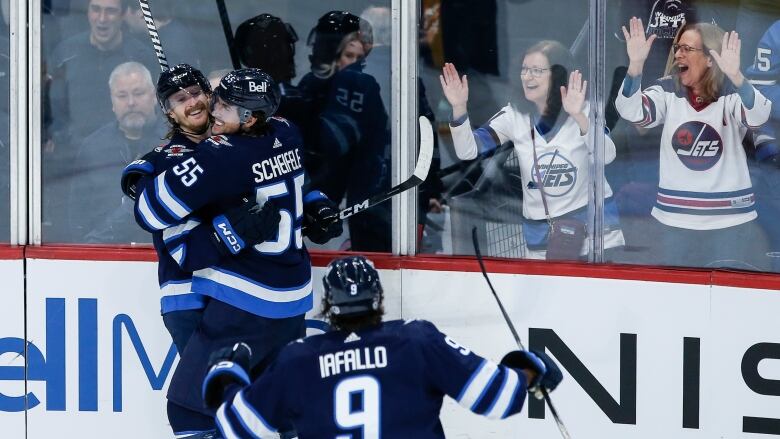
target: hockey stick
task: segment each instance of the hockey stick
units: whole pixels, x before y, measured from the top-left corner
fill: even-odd
[[[223,30],[228,47],[232,65],[235,70],[240,69],[241,67],[238,54],[235,45],[235,41],[226,6],[224,0],[216,0],[217,7],[219,12],[220,18],[222,24]]]
[[[419,116],[420,134],[420,145],[418,157],[415,169],[412,176],[405,181],[391,188],[384,193],[375,195],[361,202],[347,207],[340,211],[339,216],[342,220],[352,216],[385,201],[398,194],[415,187],[422,183],[427,177],[431,162],[433,153],[433,133],[430,121],[424,116]]]
[[[479,247],[476,226],[472,228],[472,239],[476,257],[483,275],[486,281],[513,336],[518,347],[522,350],[526,350],[513,324],[506,311],[493,286],[488,276]],[[544,398],[551,412],[561,434],[564,439],[570,439],[570,436],[565,426],[559,416],[546,389],[540,386],[538,391],[533,395],[538,399]]]
[[[148,0],[139,0],[139,4],[147,27],[150,38],[154,48],[161,71],[165,71],[169,70],[169,67],[167,59],[164,53],[160,38],[152,15]]]

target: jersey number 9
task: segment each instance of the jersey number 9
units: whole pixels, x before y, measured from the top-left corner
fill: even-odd
[[[339,429],[349,430],[357,428],[362,429],[362,439],[379,439],[380,419],[380,384],[374,377],[364,375],[346,379],[340,382],[334,390],[334,417]],[[352,402],[356,396],[362,400],[362,404],[357,404],[360,409],[354,411]],[[337,435],[335,439],[352,439],[353,435]]]

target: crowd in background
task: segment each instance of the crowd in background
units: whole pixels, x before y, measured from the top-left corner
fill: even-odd
[[[780,212],[780,199],[774,190],[777,172],[775,130],[780,124],[780,105],[773,107],[769,120],[758,129],[745,130],[741,145],[725,145],[743,150],[752,188],[755,231],[750,234],[758,258],[706,262],[681,260],[660,236],[665,226],[651,214],[658,202],[663,126],[637,127],[621,115],[615,104],[629,65],[622,25],[628,27],[631,17],[642,18],[644,35],[655,38],[642,71],[641,91],[670,72],[667,65],[680,29],[687,23],[710,23],[725,31],[738,31],[741,42],[740,70],[769,101],[777,94],[774,48],[759,45],[780,18],[780,6],[773,0],[607,0],[606,64],[602,65],[608,86],[603,95],[608,163],[592,163],[593,145],[582,139],[582,163],[568,162],[556,150],[557,114],[572,114],[560,109],[539,130],[533,146],[520,134],[477,139],[477,154],[462,161],[449,126],[459,126],[439,79],[447,62],[468,78],[468,128],[488,127],[496,112],[526,96],[543,73],[526,64],[535,44],[552,40],[568,51],[564,77],[545,96],[558,95],[576,69],[591,88],[582,95],[593,104],[591,72],[596,60],[589,59],[588,2],[558,1],[567,11],[564,17],[542,0],[469,2],[464,0],[422,0],[420,13],[419,48],[419,112],[436,121],[437,162],[419,196],[419,248],[422,253],[470,254],[470,227],[477,225],[491,255],[522,258],[544,257],[548,221],[576,211],[586,226],[586,236],[593,237],[594,196],[586,185],[576,201],[565,191],[537,191],[542,172],[569,168],[582,184],[597,166],[605,166],[604,237],[618,230],[622,237],[596,260],[657,265],[718,266],[763,271],[780,271],[780,229],[772,221]],[[168,128],[153,95],[159,70],[137,2],[126,0],[44,0],[42,12],[42,122],[43,241],[48,242],[125,244],[145,242],[148,238],[136,226],[116,181],[123,166],[162,142]],[[391,40],[390,5],[346,0],[313,6],[304,1],[226,2],[242,63],[267,69],[291,96],[281,114],[302,126],[311,174],[334,200],[349,204],[390,186]],[[169,63],[188,62],[218,80],[232,65],[215,2],[159,0],[151,5]],[[351,44],[340,39],[327,54],[353,57],[335,70],[338,77],[371,77],[360,84],[373,99],[339,93],[339,81],[318,70],[311,39],[320,18],[328,10],[346,10],[363,17],[371,27],[372,40]],[[390,203],[353,222],[331,248],[371,251],[390,251]],[[285,38],[290,50],[271,61],[251,51],[266,42],[240,38],[253,18],[265,13],[279,18],[277,34]],[[4,10],[0,46],[0,88],[9,90],[7,6]],[[8,160],[0,159],[0,204],[8,205]],[[8,157],[8,123],[0,123],[0,155]],[[524,111],[532,123],[542,122],[545,106]],[[0,239],[8,239],[7,216],[0,216]],[[593,245],[584,245],[579,258],[593,261]],[[8,98],[0,101],[0,120],[8,120]],[[336,108],[340,104],[370,110],[348,114]],[[352,138],[339,137],[351,123],[358,127]],[[557,65],[551,58],[536,69]],[[537,159],[522,156],[538,151]]]

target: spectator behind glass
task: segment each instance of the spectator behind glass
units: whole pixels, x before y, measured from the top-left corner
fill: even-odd
[[[768,119],[772,104],[746,81],[740,69],[741,42],[736,32],[726,33],[715,25],[703,23],[687,24],[680,28],[669,55],[666,72],[670,76],[659,79],[654,85],[640,92],[643,67],[656,36],[646,37],[642,21],[634,17],[630,20],[629,29],[623,28],[629,60],[628,70],[615,103],[621,117],[644,128],[664,125],[661,137],[658,194],[651,214],[660,224],[662,249],[657,262],[664,264],[686,266],[725,267],[759,270],[768,269],[766,235],[756,221],[755,198],[742,143],[748,127],[754,128],[763,125]]]
[[[508,141],[512,141],[519,161],[522,181],[524,254],[531,259],[545,259],[550,227],[545,209],[551,218],[572,218],[588,223],[588,193],[590,189],[589,162],[591,146],[587,144],[589,125],[586,95],[587,84],[578,70],[568,72],[573,62],[569,51],[557,41],[546,40],[533,45],[524,54],[521,68],[522,94],[517,100],[503,108],[482,127],[472,131],[467,109],[469,94],[467,77],[460,78],[454,64],[446,63],[440,78],[445,95],[453,109],[450,127],[457,156],[462,160],[469,160],[495,149]],[[615,249],[625,244],[610,186],[604,181],[604,237],[605,259],[611,260]],[[615,159],[615,145],[607,135],[605,145],[605,164]],[[589,253],[588,240],[583,241],[580,256]]]
[[[320,119],[320,136],[317,144],[307,145],[306,168],[311,176],[311,187],[320,188],[333,202],[340,203],[344,197],[348,205],[352,205],[389,188],[390,180],[390,134],[387,115],[381,99],[379,86],[374,78],[362,72],[364,58],[370,52],[373,38],[370,24],[349,12],[331,11],[321,17],[307,39],[312,51],[310,57],[312,71],[304,76],[299,83],[300,90],[311,102]],[[385,203],[350,218],[348,223],[352,251],[390,251],[391,239],[390,204]]]
[[[780,250],[780,228],[777,227],[776,220],[780,214],[780,195],[777,190],[780,173],[780,112],[780,20],[773,23],[762,36],[754,53],[755,61],[746,74],[756,88],[774,104],[770,116],[769,122],[756,130],[752,130],[749,139],[753,147],[752,157],[758,164],[751,169],[751,175],[756,191],[758,218],[769,236],[773,255],[777,255]],[[780,271],[780,258],[774,256],[772,271]],[[743,53],[742,59],[746,59]]]
[[[104,125],[85,138],[78,150],[75,165],[76,169],[71,178],[71,187],[68,208],[70,215],[71,233],[69,237],[77,242],[116,243],[149,242],[149,235],[135,225],[133,214],[133,201],[124,197],[116,180],[126,165],[141,156],[153,146],[160,144],[165,132],[165,127],[160,116],[156,112],[155,90],[149,70],[138,62],[128,62],[119,65],[111,73],[108,82],[115,120]]]
[[[127,0],[89,0],[87,12],[90,30],[73,36],[61,42],[55,49],[48,63],[52,79],[50,94],[53,116],[52,137],[57,147],[71,141],[76,144],[80,143],[83,137],[110,120],[111,101],[101,84],[105,84],[112,70],[119,64],[129,61],[138,61],[144,63],[148,68],[157,67],[151,46],[129,37],[123,31],[123,18],[127,9]]]
[[[182,63],[187,63],[199,69],[201,64],[200,56],[193,42],[191,27],[186,26],[177,16],[172,6],[173,0],[166,1],[153,1],[151,8],[160,39],[163,45],[168,64],[172,66]],[[149,39],[148,31],[138,0],[130,0],[124,19],[130,34],[143,43],[147,43]],[[176,8],[186,7],[179,2]]]

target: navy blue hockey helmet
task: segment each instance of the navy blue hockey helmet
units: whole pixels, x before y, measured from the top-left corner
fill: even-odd
[[[295,51],[295,44],[298,40],[298,36],[293,27],[279,18],[270,14],[265,13],[249,19],[240,24],[236,30],[235,37],[235,45],[238,51],[240,60],[245,67],[258,68],[268,73],[278,82],[284,82],[289,81],[296,76],[294,59]]]
[[[330,11],[322,16],[315,27],[311,30],[307,39],[307,45],[313,48],[309,58],[313,67],[333,62],[338,57],[338,49],[344,37],[354,32],[359,32],[361,41],[366,47],[366,55],[373,44],[373,34],[371,26],[367,21],[347,11]]]
[[[324,298],[329,307],[332,314],[340,316],[356,316],[366,314],[379,310],[381,306],[383,292],[378,273],[371,262],[363,256],[351,256],[334,260],[328,265],[326,274],[323,278]]]
[[[156,85],[156,93],[158,101],[165,113],[170,109],[167,102],[169,97],[177,92],[193,85],[198,85],[204,93],[211,93],[211,88],[210,83],[202,73],[191,65],[182,63],[176,65],[165,71],[161,72]]]
[[[211,95],[213,99],[219,98],[226,102],[239,108],[239,117],[242,124],[255,112],[263,112],[266,118],[273,116],[278,108],[281,100],[281,93],[276,83],[270,75],[257,68],[247,68],[233,71],[224,76]]]

